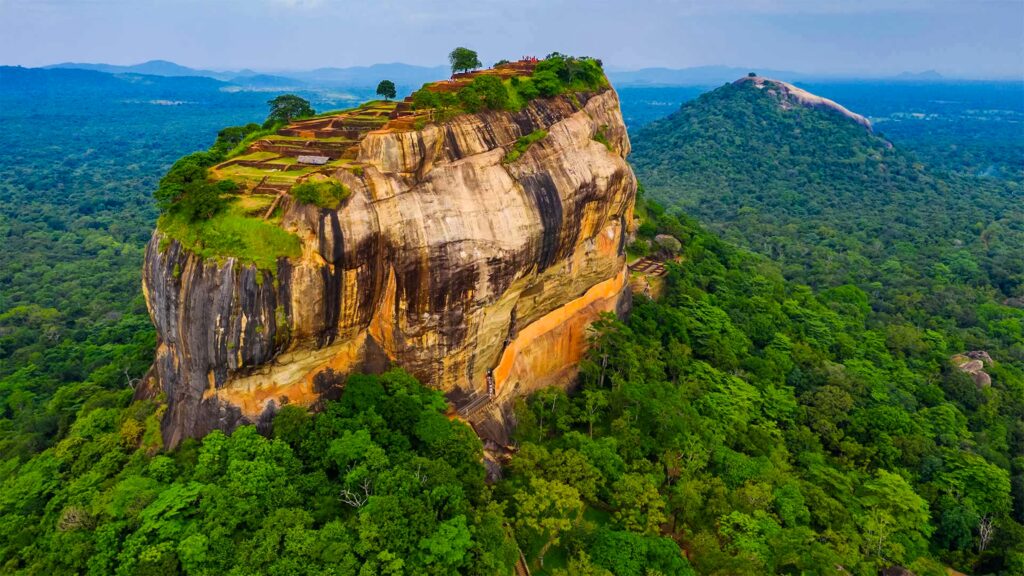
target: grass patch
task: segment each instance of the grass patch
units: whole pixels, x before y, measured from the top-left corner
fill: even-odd
[[[503,163],[508,164],[516,161],[525,153],[532,144],[543,139],[548,136],[548,131],[541,129],[533,131],[529,134],[519,138],[512,147],[512,149],[507,152],[502,161]]]
[[[340,167],[347,166],[353,162],[353,160],[346,158],[338,158],[340,159],[333,160],[329,162],[324,166],[328,167]]]
[[[351,107],[349,108],[339,109],[322,112],[316,114],[309,118],[323,118],[337,115],[350,112],[359,109],[356,107]]]
[[[530,101],[534,99],[538,96],[538,92],[532,81],[529,77],[512,77],[514,78],[505,79],[503,83],[509,96],[509,104],[508,109],[512,111],[519,111],[526,107]]]
[[[359,106],[360,109],[373,108],[381,109],[392,110],[397,106],[397,100],[390,100],[386,101],[377,99],[379,100],[370,100],[363,103]]]
[[[268,182],[279,183],[291,183],[300,177],[317,171],[320,167],[299,165],[292,163],[281,163],[282,170],[276,171],[244,166],[230,166],[216,170],[216,176],[220,178],[228,178],[238,181],[245,181],[257,183],[268,177]]]
[[[266,151],[255,151],[235,158],[236,160],[245,161],[264,161],[278,157],[277,153]]]
[[[609,152],[613,151],[613,148],[605,132],[609,127],[606,125],[602,125],[595,133],[592,139],[604,145]]]
[[[324,180],[309,181],[298,184],[290,190],[290,194],[301,202],[329,209],[336,209],[338,205],[351,195],[351,190],[333,178]]]
[[[538,537],[532,537],[523,549],[524,554],[532,573],[536,576],[545,576],[556,570],[563,570],[567,568],[568,562],[568,554],[561,544],[551,546],[544,555],[544,563],[543,567],[540,566],[538,560],[540,552],[546,540]]]
[[[262,216],[273,202],[275,198],[274,196],[261,194],[259,195],[248,195],[240,196],[235,202],[236,207],[245,214]]]
[[[357,141],[343,136],[321,137],[290,136],[276,134],[265,139],[271,142],[287,144],[298,143],[304,143],[310,141],[332,143],[356,143]]]
[[[298,160],[294,157],[284,156],[267,163],[276,166],[281,166],[284,170],[289,166],[297,164]]]
[[[276,133],[284,124],[279,123],[267,128],[253,132],[248,135],[225,155],[225,159],[230,159],[246,152],[251,144],[257,140]]]
[[[162,215],[158,221],[158,228],[161,232],[178,241],[187,249],[204,258],[221,261],[233,257],[243,264],[251,264],[276,274],[278,257],[295,258],[301,256],[301,243],[298,237],[269,222],[246,214],[246,207],[236,198],[223,210],[209,219],[190,222],[184,215],[172,211]]]

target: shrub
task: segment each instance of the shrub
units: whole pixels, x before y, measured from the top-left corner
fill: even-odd
[[[537,64],[533,77],[542,96],[551,97],[566,91],[584,90],[593,90],[605,87],[607,83],[599,60],[583,57],[579,58],[567,56],[557,53],[552,53],[544,60]]]
[[[351,191],[337,180],[330,179],[326,180],[302,182],[292,187],[289,194],[301,202],[329,209],[335,209],[342,202],[350,196]]]
[[[609,127],[606,125],[602,125],[595,133],[592,139],[604,145],[608,151],[613,151],[613,147],[607,137],[605,130]]]
[[[513,84],[521,97],[525,101],[531,100],[541,95],[536,84],[532,79],[526,78],[520,79],[516,76],[513,80]]]
[[[640,225],[637,230],[637,236],[644,238],[652,238],[656,235],[657,231],[657,226],[653,221],[647,220]]]
[[[212,183],[207,181],[207,169],[221,159],[222,155],[216,152],[195,152],[178,160],[160,181],[157,189],[153,194],[162,213],[173,209],[187,216],[189,220],[212,217],[224,206],[220,194],[234,192],[237,186],[231,181]]]
[[[544,97],[552,97],[561,93],[562,89],[562,84],[555,72],[548,70],[546,71],[536,71],[532,77],[532,81],[540,95]]]
[[[211,149],[211,151],[222,157],[226,157],[230,151],[231,151],[248,138],[251,134],[261,130],[261,125],[254,123],[250,123],[243,126],[232,126],[222,129],[218,134],[217,139]]]
[[[431,120],[440,121],[445,121],[458,103],[458,98],[455,94],[449,93],[435,93],[424,87],[412,94],[412,102],[414,110],[431,110]],[[422,129],[426,122],[419,119],[417,123],[416,129]]]
[[[438,104],[437,94],[424,87],[412,93],[412,104],[413,108],[418,110],[425,109],[436,108]]]
[[[222,181],[215,183],[209,183],[204,180],[187,185],[184,192],[178,199],[173,209],[182,213],[190,221],[211,218],[223,209],[226,203],[221,194],[234,193],[237,189],[237,185],[231,181]]]
[[[486,75],[475,78],[468,86],[459,91],[459,101],[462,108],[468,112],[477,112],[481,110],[503,110],[509,108],[510,98],[507,90],[501,79],[495,76]]]
[[[532,144],[548,136],[548,132],[544,130],[536,130],[529,134],[519,138],[508,153],[504,157],[502,162],[507,164],[514,162],[520,158]]]
[[[518,110],[537,97],[552,97],[568,92],[577,109],[581,107],[573,92],[596,90],[608,86],[599,60],[588,58],[574,58],[555,53],[540,62],[531,77],[513,77],[506,81],[495,75],[481,75],[455,93],[430,91],[426,85],[412,95],[413,108],[417,110],[431,110],[429,120],[441,122],[458,113],[475,113],[485,110]]]

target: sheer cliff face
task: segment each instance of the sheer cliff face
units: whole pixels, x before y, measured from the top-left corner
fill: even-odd
[[[302,239],[303,256],[278,262],[276,275],[229,261],[204,261],[156,232],[147,249],[143,286],[159,339],[152,384],[167,395],[163,437],[169,447],[215,428],[228,429],[245,422],[264,423],[284,403],[310,406],[335,393],[349,371],[376,371],[394,363],[477,409],[462,412],[480,427],[495,423],[510,398],[546,385],[570,383],[586,344],[586,327],[602,311],[622,311],[629,304],[623,246],[637,186],[626,160],[629,144],[614,91],[535,101],[520,112],[469,115],[418,131],[370,133],[359,146],[362,175],[340,170],[337,175],[354,193],[337,211],[286,201],[283,226]],[[517,139],[541,128],[549,133],[511,164],[501,160]],[[474,394],[486,396],[489,386],[496,395],[491,402],[472,401]],[[610,146],[593,139],[600,132]]]

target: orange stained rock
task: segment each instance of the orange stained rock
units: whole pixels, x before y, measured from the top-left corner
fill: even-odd
[[[586,350],[586,328],[601,312],[614,311],[628,277],[628,269],[624,266],[616,276],[592,286],[584,295],[554,310],[522,329],[505,349],[497,366],[493,372],[498,397],[502,394],[506,384],[524,377],[548,377],[562,375],[565,370],[574,368]]]
[[[377,343],[385,350],[389,357],[393,357],[396,346],[394,337],[395,313],[395,296],[397,283],[394,268],[390,266],[382,300],[369,326],[369,331]]]
[[[361,362],[366,337],[364,332],[355,337],[325,349],[329,352],[320,358],[310,355],[305,363],[300,359],[294,359],[286,355],[279,359],[279,363],[269,367],[265,372],[239,378],[220,388],[209,387],[203,394],[204,400],[214,397],[238,407],[243,415],[253,419],[262,413],[271,400],[280,405],[285,403],[311,407],[319,398],[320,394],[315,391],[313,380],[316,375],[328,369],[340,374],[348,373]]]

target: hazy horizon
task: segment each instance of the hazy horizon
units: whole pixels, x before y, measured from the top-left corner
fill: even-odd
[[[512,5],[491,0],[451,2],[384,0],[368,5],[326,0],[0,0],[0,64],[35,67],[67,62],[131,65],[150,60],[166,60],[197,69],[278,71],[357,66],[394,62],[433,67],[444,63],[449,49],[459,44],[477,49],[485,65],[500,59],[558,51],[600,57],[610,69],[671,68],[718,66],[786,70],[808,74],[843,76],[887,76],[933,70],[952,78],[1024,78],[1024,2],[996,0],[909,0],[894,6],[880,0],[849,2],[800,0],[737,0],[710,5],[694,1],[646,0],[631,3],[523,0]]]

